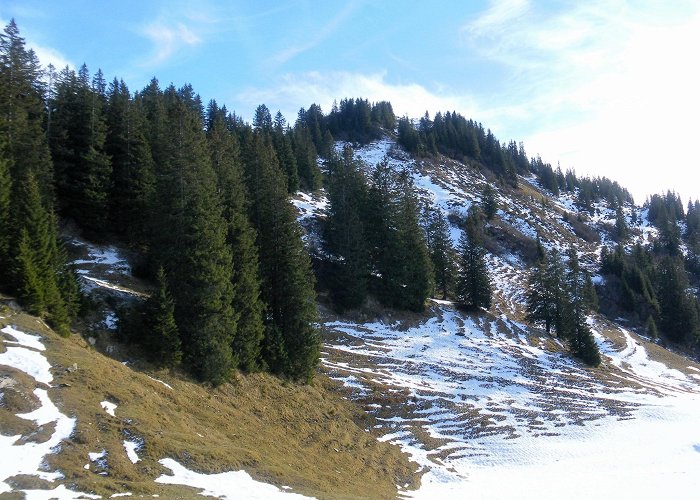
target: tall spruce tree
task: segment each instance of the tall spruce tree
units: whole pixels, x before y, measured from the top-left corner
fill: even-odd
[[[586,273],[580,266],[577,251],[571,247],[567,252],[568,259],[566,279],[568,293],[565,299],[565,314],[566,324],[565,328],[568,333],[569,343],[572,354],[591,366],[598,366],[601,361],[600,353],[586,320],[586,316],[590,310],[586,294]]]
[[[147,237],[148,225],[151,219],[150,210],[154,203],[153,198],[155,191],[155,171],[150,146],[146,139],[146,121],[141,99],[132,99],[125,82],[115,79],[109,86],[107,97],[106,121],[108,129],[105,142],[105,151],[111,157],[112,171],[109,205],[109,219],[112,225],[113,231],[123,236],[133,245],[143,246]]]
[[[367,235],[374,266],[380,278],[376,282],[375,289],[379,299],[383,304],[401,309],[420,311],[424,310],[426,298],[433,292],[432,267],[424,235],[419,223],[418,204],[411,177],[405,172],[396,173],[390,167],[386,158],[374,169],[372,184],[369,190],[366,217],[368,230]]]
[[[175,305],[169,290],[164,269],[160,266],[156,274],[157,289],[146,302],[144,309],[144,336],[143,343],[147,349],[149,358],[160,366],[173,367],[179,365],[182,359],[182,345],[174,315]]]
[[[53,203],[53,167],[44,129],[44,99],[45,87],[39,62],[34,52],[27,48],[13,19],[0,34],[0,114],[3,118],[0,122],[0,135],[4,140],[4,157],[8,161],[12,179],[31,172],[37,181],[41,191],[41,198],[50,210]]]
[[[96,236],[104,234],[107,220],[111,173],[111,165],[109,157],[105,152],[106,126],[102,98],[91,86],[87,67],[83,65],[77,73],[67,68],[59,74],[52,106],[52,119],[51,134],[49,138],[55,169],[55,182],[61,211],[65,216],[73,219]]]
[[[454,277],[456,269],[454,252],[451,241],[449,224],[443,212],[438,208],[430,208],[426,209],[424,226],[426,235],[426,241],[430,255],[431,260],[434,273],[434,281],[437,295],[438,291],[444,301],[451,294],[454,287]]]
[[[9,162],[4,156],[4,146],[0,141],[0,262],[9,262],[10,250],[12,242],[11,235],[11,207],[10,203],[11,189],[11,180],[9,168]],[[0,267],[0,286],[7,285],[9,278],[9,266],[4,265]]]
[[[485,260],[484,251],[478,236],[478,228],[472,223],[467,225],[460,239],[460,270],[456,286],[457,302],[462,306],[470,309],[489,308],[491,304],[491,282]]]
[[[327,188],[329,203],[328,215],[324,229],[325,247],[332,259],[329,272],[329,284],[334,305],[340,311],[360,307],[364,302],[368,294],[369,253],[365,239],[362,215],[367,195],[367,185],[358,163],[353,157],[352,149],[346,145],[342,158],[332,155],[326,163],[328,174]]]
[[[250,224],[247,213],[248,205],[246,190],[243,179],[243,168],[237,137],[226,128],[226,109],[219,109],[213,100],[207,109],[207,138],[212,164],[217,176],[219,191],[222,195],[224,217],[228,225],[227,238],[232,254],[233,311],[238,315],[236,332],[232,341],[233,354],[239,367],[247,372],[259,369],[264,329],[263,319],[264,305],[260,296],[259,259],[255,241],[256,235]]]
[[[161,230],[155,245],[156,260],[164,266],[175,303],[175,317],[182,341],[185,362],[198,378],[216,385],[226,381],[235,365],[231,345],[236,333],[236,316],[233,311],[232,256],[226,241],[228,231],[204,134],[201,115],[198,111],[197,99],[186,92],[177,92],[170,87],[166,93],[169,133],[162,177],[159,181],[159,199],[163,205],[158,213]]]
[[[309,257],[303,246],[300,228],[296,219],[296,211],[287,198],[286,182],[278,166],[274,149],[268,136],[261,131],[248,135],[246,147],[246,176],[251,198],[251,220],[257,232],[257,244],[259,252],[263,299],[267,306],[266,333],[263,355],[270,370],[301,381],[311,381],[319,358],[320,338],[314,326],[316,315],[314,284]]]

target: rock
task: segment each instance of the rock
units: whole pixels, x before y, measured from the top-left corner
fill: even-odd
[[[90,337],[88,338],[88,342],[91,346],[95,346],[97,339],[94,337]]]
[[[77,363],[72,363],[74,364],[66,368],[66,371],[70,373],[74,372],[78,370],[78,366]]]

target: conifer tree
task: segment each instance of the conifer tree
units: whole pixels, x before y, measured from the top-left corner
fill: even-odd
[[[491,220],[496,214],[498,210],[498,204],[495,191],[489,184],[482,190],[482,200],[481,204],[482,208],[487,220]]]
[[[45,86],[41,77],[42,73],[38,59],[33,51],[27,48],[13,19],[0,34],[0,114],[3,118],[0,122],[0,135],[4,140],[4,158],[8,159],[11,178],[18,178],[30,172],[36,179],[41,191],[41,198],[50,210],[53,203],[53,168],[45,135],[43,131],[44,113],[44,96]]]
[[[148,349],[148,355],[155,362],[163,366],[172,367],[179,365],[182,359],[182,346],[174,314],[175,306],[174,301],[169,291],[164,269],[160,266],[156,275],[157,289],[146,302],[144,310],[145,316],[144,332],[146,337],[144,344]]]
[[[653,339],[657,339],[658,337],[658,331],[655,320],[654,319],[652,315],[649,315],[646,322],[645,329],[648,336]]]
[[[259,259],[255,241],[256,235],[250,224],[247,213],[248,205],[247,196],[243,178],[243,167],[237,138],[226,128],[226,109],[219,109],[215,102],[211,102],[208,109],[208,121],[207,138],[212,164],[217,176],[218,188],[222,195],[224,217],[228,225],[227,241],[231,249],[233,260],[232,274],[233,294],[233,310],[238,316],[236,332],[232,342],[233,353],[239,368],[250,372],[259,368],[264,329],[263,318],[264,306],[260,297]]]
[[[538,262],[529,279],[526,308],[528,321],[535,324],[543,323],[548,335],[554,329],[558,335],[562,335],[563,317],[563,269],[560,254],[553,248],[543,259]]]
[[[454,251],[451,245],[449,224],[442,210],[430,208],[427,210],[425,226],[426,240],[429,251],[434,273],[434,279],[436,291],[440,293],[443,300],[446,300],[454,286],[454,276],[456,268],[455,263]]]
[[[599,351],[586,320],[586,316],[589,310],[585,294],[586,282],[586,275],[580,266],[577,252],[574,248],[570,248],[567,253],[568,257],[568,268],[566,277],[567,289],[567,295],[565,299],[565,327],[572,354],[591,366],[596,366],[600,364],[601,360]]]
[[[184,360],[196,377],[216,385],[226,381],[235,365],[231,345],[236,332],[236,317],[233,310],[232,260],[231,251],[226,241],[227,228],[216,186],[216,179],[208,152],[197,99],[187,92],[178,92],[171,87],[166,93],[169,134],[162,176],[159,180],[159,197],[161,205],[158,215],[160,227],[169,229],[160,232],[154,246],[155,260],[164,266],[175,303],[175,317],[183,346]]]
[[[329,281],[333,303],[340,312],[346,308],[357,308],[363,304],[367,295],[369,268],[369,254],[365,239],[362,215],[367,193],[366,182],[357,162],[352,156],[352,149],[347,145],[341,158],[334,156],[330,157],[326,164],[328,171],[327,189],[329,201],[329,207],[327,221],[324,227],[324,237],[326,249],[332,257]]]
[[[257,244],[259,252],[263,299],[267,306],[266,333],[263,355],[270,370],[297,380],[308,381],[312,378],[318,361],[320,340],[313,323],[316,317],[315,294],[309,256],[304,249],[294,207],[288,201],[285,180],[277,165],[274,149],[268,138],[262,132],[256,132],[249,137],[246,147],[246,175],[251,198],[251,220],[257,232]]]
[[[371,246],[370,251],[373,256],[374,264],[380,276],[376,289],[381,302],[392,307],[422,312],[425,306],[425,300],[433,291],[432,267],[423,232],[418,221],[418,205],[412,181],[407,172],[395,173],[390,167],[386,158],[374,169],[372,186],[369,191],[367,207],[367,236]]]
[[[9,163],[4,157],[4,147],[0,143],[0,262],[8,262],[10,254],[9,252],[12,244],[11,237],[11,207],[10,203],[11,183],[9,168]],[[0,267],[0,286],[7,284],[9,277],[7,264]]]
[[[460,270],[456,287],[457,300],[460,305],[470,309],[489,308],[491,304],[491,282],[484,256],[484,251],[479,241],[477,229],[474,224],[468,224],[460,239]]]
[[[150,210],[153,205],[153,197],[155,193],[155,172],[150,146],[146,139],[146,122],[141,99],[132,99],[126,84],[116,79],[109,85],[106,118],[108,130],[105,142],[105,151],[111,158],[112,169],[111,188],[109,203],[109,217],[114,231],[123,235],[131,243],[143,246],[151,219]]]
[[[111,172],[110,160],[104,149],[107,130],[101,97],[91,88],[87,67],[83,64],[78,74],[66,68],[59,75],[53,103],[51,135],[49,139],[55,168],[55,181],[61,212],[67,217],[71,218],[97,236],[105,232],[105,223],[107,219]]]

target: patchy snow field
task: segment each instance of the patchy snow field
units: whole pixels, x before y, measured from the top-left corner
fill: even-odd
[[[326,341],[323,363],[332,377],[344,383],[353,398],[376,416],[383,439],[399,444],[427,471],[419,491],[406,494],[427,499],[442,495],[481,498],[694,498],[700,486],[700,430],[700,387],[697,380],[649,358],[643,346],[622,329],[627,346],[619,351],[600,334],[595,334],[606,361],[603,376],[544,346],[544,339],[528,339],[520,325],[504,317],[494,320],[465,316],[443,303],[432,306],[432,317],[416,324],[325,322]]]

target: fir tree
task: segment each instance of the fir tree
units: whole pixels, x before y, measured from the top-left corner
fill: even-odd
[[[39,62],[34,52],[27,48],[13,19],[0,35],[0,114],[3,118],[0,122],[0,135],[4,140],[4,157],[8,160],[12,179],[31,173],[36,179],[41,191],[41,198],[50,210],[53,202],[53,168],[45,134],[43,130],[44,116],[44,97],[45,87]]]
[[[652,315],[649,315],[646,322],[645,329],[648,336],[652,339],[657,339],[658,337],[658,331],[655,320],[654,319]]]
[[[443,300],[446,300],[454,287],[455,261],[454,251],[451,244],[449,224],[443,212],[438,208],[427,210],[425,226],[426,240],[429,251],[433,269],[436,292],[439,292]]]
[[[212,168],[201,118],[198,112],[198,100],[186,90],[178,93],[171,87],[166,93],[169,128],[168,148],[162,177],[159,184],[161,205],[159,212],[160,226],[170,230],[160,232],[154,246],[155,260],[164,266],[175,303],[175,316],[183,346],[184,360],[197,378],[217,385],[226,381],[235,365],[231,344],[236,332],[236,317],[233,310],[232,257],[230,248],[227,244],[227,227],[216,186],[216,177]]]
[[[494,189],[488,184],[482,191],[482,199],[481,206],[487,220],[491,220],[496,214],[498,210],[498,203],[496,197],[496,193]]]
[[[316,317],[315,294],[309,257],[303,245],[294,207],[288,202],[286,185],[277,164],[274,149],[263,133],[257,132],[249,136],[249,142],[246,146],[246,170],[248,186],[251,196],[251,220],[257,232],[257,244],[259,252],[262,287],[262,297],[267,306],[266,331],[263,355],[270,370],[297,380],[308,381],[312,378],[318,361],[320,340],[313,323]]]
[[[10,254],[11,242],[11,207],[10,203],[11,183],[9,168],[9,163],[4,157],[4,149],[0,143],[0,262],[8,262]],[[7,283],[9,279],[8,270],[9,266],[5,265],[0,267],[0,286]]]
[[[66,68],[59,75],[55,97],[53,103],[51,135],[49,139],[55,168],[55,180],[61,211],[65,216],[73,219],[97,236],[104,232],[107,219],[111,172],[110,160],[104,149],[107,130],[101,98],[91,89],[87,67],[83,64],[78,74]]]
[[[491,280],[486,265],[483,249],[478,238],[478,233],[474,225],[468,224],[460,239],[459,251],[460,255],[460,271],[456,287],[457,300],[460,305],[470,309],[489,308],[491,304]]]
[[[207,139],[213,167],[217,176],[219,190],[222,194],[224,217],[228,223],[227,241],[231,249],[233,260],[232,274],[233,294],[233,310],[238,316],[236,332],[232,342],[233,353],[239,368],[248,371],[254,371],[260,367],[260,358],[264,331],[263,318],[264,306],[260,297],[260,280],[258,272],[259,262],[257,249],[255,245],[255,232],[251,227],[247,216],[248,203],[243,180],[243,168],[237,137],[228,131],[225,121],[225,109],[220,110],[215,102],[211,102],[208,109],[208,121]]]
[[[149,357],[155,362],[163,366],[172,367],[179,365],[182,359],[182,347],[174,314],[175,307],[173,299],[169,291],[165,274],[163,268],[159,267],[156,277],[157,289],[146,302],[144,310],[145,316],[145,322],[144,326],[146,338],[144,343],[148,350]]]
[[[365,240],[362,213],[367,194],[366,183],[357,163],[352,156],[352,149],[346,145],[342,158],[332,157],[327,161],[328,177],[327,187],[329,202],[328,218],[324,230],[325,246],[332,259],[329,279],[332,299],[336,308],[341,311],[347,308],[357,308],[363,304],[367,295],[369,268],[369,254]]]
[[[576,250],[572,248],[567,251],[568,259],[568,268],[566,277],[567,289],[567,295],[565,299],[565,330],[569,339],[570,349],[573,355],[581,359],[590,366],[596,366],[600,364],[601,360],[599,351],[586,320],[586,316],[589,311],[589,307],[585,291],[586,285],[586,274],[580,267]]]
[[[109,203],[109,213],[114,231],[123,235],[130,243],[144,245],[151,216],[150,212],[155,192],[155,171],[150,146],[146,139],[146,119],[140,99],[132,99],[124,82],[115,80],[109,85],[106,119],[108,130],[105,142],[105,151],[111,158],[112,168],[111,189]]]

